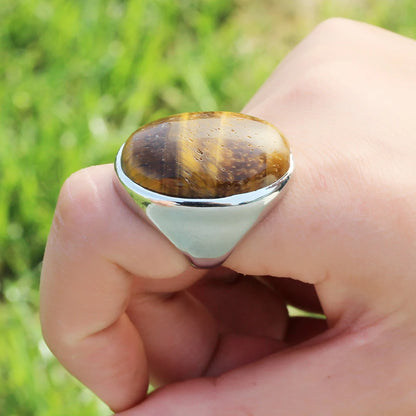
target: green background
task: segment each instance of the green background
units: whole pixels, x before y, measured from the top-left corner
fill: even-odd
[[[11,416],[107,415],[112,413],[68,374],[56,361],[42,340],[38,319],[38,285],[43,251],[59,190],[65,178],[78,169],[94,164],[111,163],[118,148],[131,132],[146,122],[169,114],[187,111],[216,110],[239,111],[285,55],[320,22],[331,16],[341,16],[365,21],[416,38],[416,2],[412,0],[301,0],[135,0],[70,0],[6,0],[0,2],[0,337],[0,414]]]

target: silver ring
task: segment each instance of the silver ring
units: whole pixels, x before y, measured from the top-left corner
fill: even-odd
[[[182,113],[156,121],[137,129],[120,148],[115,161],[115,170],[121,184],[118,188],[125,202],[139,214],[143,215],[189,258],[194,266],[205,268],[220,265],[243,237],[257,222],[263,218],[279,198],[294,170],[293,158],[286,140],[274,126],[263,120],[238,113],[222,112]]]

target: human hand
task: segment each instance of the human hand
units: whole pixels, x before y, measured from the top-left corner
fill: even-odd
[[[286,58],[243,111],[273,122],[289,138],[297,168],[284,198],[276,208],[241,241],[222,268],[209,271],[191,269],[186,259],[164,237],[125,206],[114,191],[112,166],[91,167],[70,177],[61,193],[45,256],[41,285],[41,318],[46,341],[63,364],[117,412],[136,405],[119,416],[219,416],[256,415],[321,416],[414,415],[416,411],[416,332],[414,328],[416,285],[416,118],[414,114],[414,93],[416,85],[416,42],[361,23],[335,19],[322,24]],[[328,327],[323,320],[288,318],[284,305],[286,301],[313,311],[325,311]],[[156,385],[166,386],[145,399],[149,373]],[[242,277],[238,273],[263,278]]]

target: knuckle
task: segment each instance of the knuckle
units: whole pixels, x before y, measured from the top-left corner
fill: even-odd
[[[350,46],[355,42],[353,32],[362,24],[342,18],[332,18],[320,24],[303,44],[300,49],[301,52],[296,55],[294,76],[290,77],[283,91],[286,100],[297,103],[321,102],[326,99],[338,98],[349,89],[354,81],[354,77],[361,73],[356,71],[366,64],[350,56]]]
[[[343,18],[333,17],[322,22],[314,29],[304,44],[304,54],[303,58],[305,67],[314,68],[342,60],[345,64],[345,57],[351,58],[351,49],[362,43],[368,30],[369,26],[359,22]]]
[[[54,218],[53,227],[56,230],[78,234],[81,238],[89,230],[94,227],[101,217],[102,207],[100,200],[100,194],[98,190],[98,185],[90,172],[90,168],[85,168],[73,174],[67,179],[62,187],[58,200]]]
[[[330,41],[334,36],[340,35],[348,39],[350,33],[356,31],[361,25],[361,23],[346,18],[338,17],[331,17],[321,22],[315,29],[312,33],[314,34],[318,34],[325,37]]]

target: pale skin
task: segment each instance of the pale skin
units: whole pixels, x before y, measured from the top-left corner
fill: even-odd
[[[416,83],[416,42],[398,35],[360,23],[334,18],[319,25],[280,65],[243,111],[276,124],[290,141],[297,169],[280,204],[240,242],[222,269],[196,270],[160,233],[124,205],[113,186],[114,173],[111,165],[92,167],[72,175],[62,188],[47,246],[41,280],[41,320],[46,341],[63,365],[121,416],[275,416],[408,416],[416,414],[416,127],[415,99]],[[289,318],[285,308],[286,301],[312,311],[324,311],[327,320]],[[148,379],[161,388],[147,397]]]

